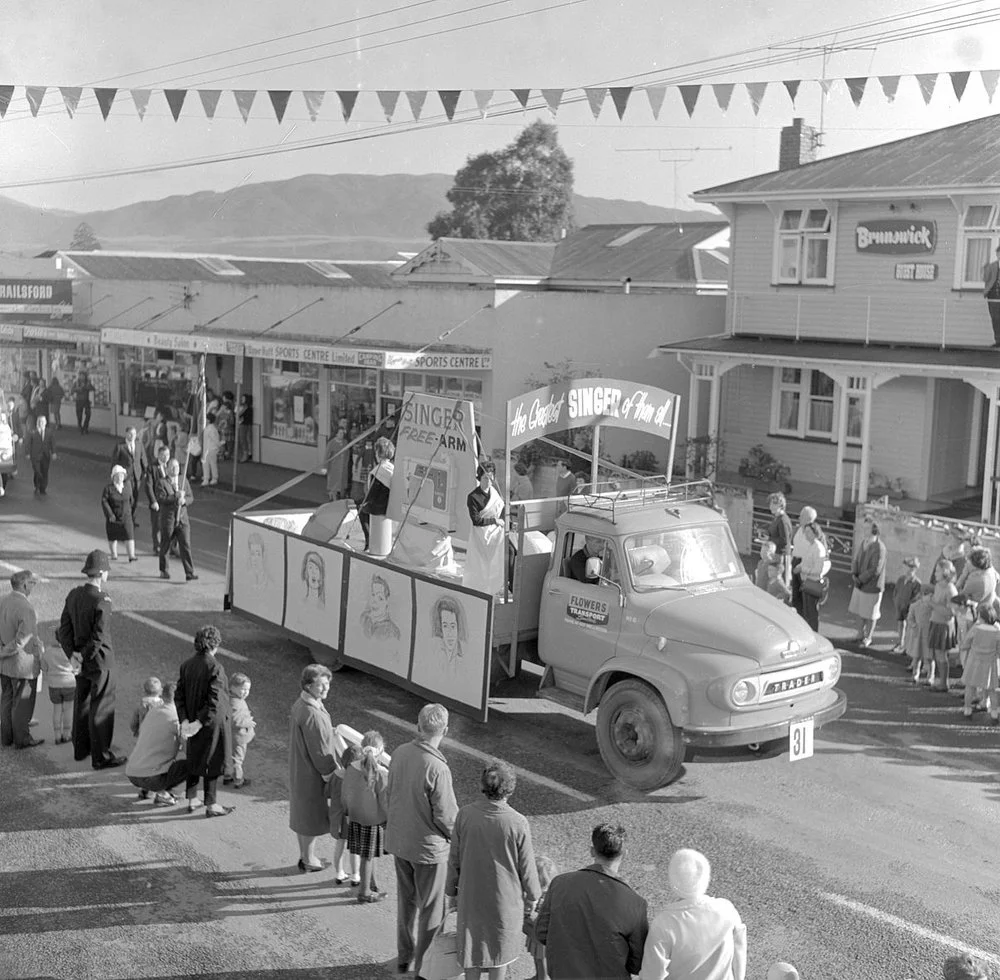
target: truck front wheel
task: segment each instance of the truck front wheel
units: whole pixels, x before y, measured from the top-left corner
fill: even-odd
[[[657,692],[647,684],[637,679],[628,679],[616,683],[606,691],[598,707],[597,724],[597,737],[600,753],[608,769],[617,779],[638,790],[650,791],[670,783],[680,774],[685,752],[681,732],[672,725],[668,710]]]

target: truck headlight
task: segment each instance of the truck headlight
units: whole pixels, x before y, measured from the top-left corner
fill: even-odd
[[[733,703],[738,706],[743,706],[755,703],[759,696],[760,690],[759,684],[753,679],[744,678],[734,684],[730,692],[730,697]]]
[[[841,670],[841,663],[839,655],[835,655],[823,661],[823,669],[825,678],[834,684],[839,678]]]

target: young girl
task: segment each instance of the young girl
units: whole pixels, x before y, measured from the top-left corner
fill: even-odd
[[[1000,684],[1000,627],[997,621],[997,614],[993,605],[988,603],[978,605],[975,625],[966,632],[961,648],[965,659],[964,680],[964,717],[972,717],[975,702],[979,696],[985,696],[993,725],[1000,723],[1000,707],[997,688]]]
[[[50,700],[53,706],[53,729],[56,745],[71,742],[72,714],[76,688],[76,671],[59,646],[46,647],[41,658],[41,668],[46,678]]]
[[[921,594],[911,604],[908,612],[906,634],[906,651],[910,658],[909,668],[912,672],[914,683],[919,683],[922,671],[926,671],[926,676],[929,683],[934,683],[934,661],[927,643],[932,605],[933,585],[922,586]]]
[[[360,747],[352,743],[348,743],[341,756],[342,769],[337,769],[327,785],[330,799],[330,832],[335,841],[333,863],[335,870],[335,883],[339,885],[350,879],[351,886],[359,885],[358,860],[354,854],[348,854],[349,871],[344,870],[344,855],[347,844],[348,822],[346,811],[343,801],[343,781],[353,764],[361,758],[362,753]]]
[[[928,646],[936,668],[936,678],[930,689],[937,692],[948,692],[949,667],[948,651],[956,645],[956,623],[951,604],[952,598],[958,593],[954,584],[955,568],[950,560],[940,559],[935,568],[935,588],[932,596],[930,622],[928,633]]]
[[[535,923],[536,913],[532,912],[526,925],[526,948],[535,960],[535,974],[532,980],[549,980],[547,966],[545,946],[535,938]],[[550,857],[541,854],[536,860],[536,870],[542,894],[536,906],[539,907],[547,892],[552,880],[558,873],[555,863]]]
[[[906,569],[905,573],[897,579],[894,589],[893,600],[896,616],[898,635],[898,641],[893,653],[902,653],[906,651],[907,618],[911,604],[921,593],[922,586],[917,575],[920,564],[919,558],[915,556],[903,559],[903,564]]]
[[[375,878],[375,867],[377,859],[384,854],[384,831],[387,818],[386,805],[388,769],[379,762],[385,747],[383,739],[378,731],[368,731],[362,739],[360,757],[345,770],[341,791],[343,807],[348,818],[347,845],[350,854],[360,857],[360,889],[357,899],[359,903],[379,903],[387,897],[387,892],[379,891]]]

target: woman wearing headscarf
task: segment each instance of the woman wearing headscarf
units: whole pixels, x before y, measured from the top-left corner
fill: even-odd
[[[111,559],[118,560],[118,542],[124,542],[126,546],[129,562],[138,561],[135,552],[132,487],[127,480],[127,473],[124,467],[116,464],[111,471],[111,481],[103,490],[101,504],[105,519],[106,533]]]

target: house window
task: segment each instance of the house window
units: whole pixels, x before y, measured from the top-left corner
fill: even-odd
[[[961,259],[961,287],[981,288],[983,284],[983,268],[991,259],[995,248],[1000,238],[1000,205],[992,204],[969,205],[965,210],[962,224]]]
[[[826,284],[832,282],[832,266],[830,249],[832,234],[832,216],[830,210],[822,208],[783,209],[778,222],[777,247],[777,281],[781,283]]]
[[[771,414],[771,433],[799,438],[836,439],[839,410],[839,393],[835,381],[821,371],[784,367],[775,369]],[[847,441],[860,442],[861,437],[864,396],[850,392],[847,401]]]

